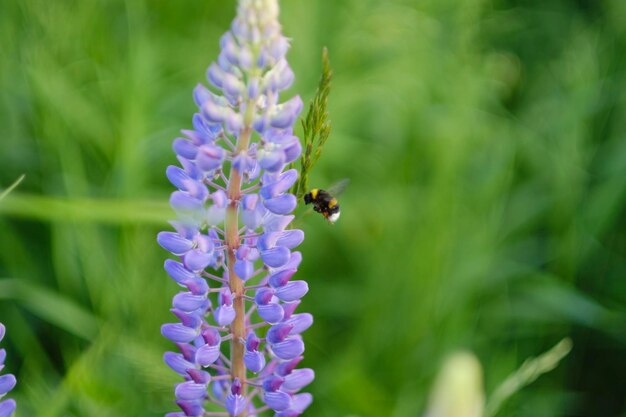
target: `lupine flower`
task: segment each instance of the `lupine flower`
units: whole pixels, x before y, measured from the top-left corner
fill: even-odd
[[[172,224],[175,230],[158,233],[158,243],[179,259],[165,261],[165,270],[182,289],[174,298],[172,312],[177,321],[162,325],[162,334],[177,345],[179,352],[165,352],[164,361],[185,380],[175,387],[176,403],[182,411],[166,415],[170,417],[211,415],[254,416],[271,409],[279,417],[299,416],[312,401],[312,395],[298,392],[314,379],[311,369],[294,369],[302,359],[304,345],[301,334],[314,322],[311,314],[293,313],[308,290],[306,281],[292,280],[302,259],[301,254],[294,250],[304,239],[303,231],[289,228],[298,199],[288,191],[298,179],[298,171],[285,167],[298,158],[302,150],[300,140],[293,134],[293,126],[302,108],[299,95],[281,102],[278,94],[291,85],[294,75],[285,58],[289,45],[278,23],[278,0],[239,0],[237,15],[230,29],[220,40],[221,51],[216,61],[209,66],[207,73],[209,88],[199,84],[192,93],[199,110],[192,118],[193,130],[182,130],[182,137],[174,140],[173,147],[180,165],[167,167],[166,176],[178,190],[172,193],[170,203],[179,218]],[[205,411],[210,402],[225,411]]]
[[[16,386],[16,379],[14,375],[10,374],[3,375],[0,375],[0,400]],[[16,407],[16,402],[12,399],[8,399],[0,402],[0,417],[8,417],[13,415]],[[6,357],[6,353],[5,349],[0,349],[0,372],[3,370]],[[3,339],[5,334],[5,326],[0,322],[0,343]]]

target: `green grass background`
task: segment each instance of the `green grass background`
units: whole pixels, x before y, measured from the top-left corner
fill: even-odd
[[[559,367],[507,401],[499,416],[626,416],[626,94],[626,3],[622,0],[283,0],[281,17],[285,33],[293,39],[289,58],[298,80],[289,92],[312,98],[319,75],[321,47],[328,46],[335,75],[330,104],[333,132],[310,183],[323,188],[347,176],[352,182],[341,198],[342,218],[334,228],[315,215],[302,218],[299,224],[306,232],[300,276],[312,287],[300,309],[314,313],[316,324],[306,334],[306,365],[316,369],[315,402],[306,415],[321,417],[409,417],[423,415],[432,382],[446,355],[461,348],[473,351],[483,364],[486,396],[528,357],[541,353],[568,335],[575,347]],[[162,364],[161,353],[172,346],[158,333],[177,288],[161,269],[167,254],[154,242],[157,231],[167,229],[169,185],[163,171],[175,161],[170,144],[180,128],[189,128],[194,106],[190,93],[218,52],[218,39],[230,24],[236,6],[233,0],[144,1],[140,0],[1,0],[0,17],[0,186],[6,187],[24,172],[27,179],[0,204],[0,319],[7,327],[8,370],[18,375],[18,417],[111,416],[155,417],[174,410],[172,387],[178,378]]]

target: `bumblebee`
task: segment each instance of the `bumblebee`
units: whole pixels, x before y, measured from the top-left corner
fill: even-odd
[[[331,193],[321,189],[312,189],[310,192],[304,195],[304,201],[306,205],[313,204],[314,211],[321,213],[330,223],[334,223],[340,218],[340,207],[336,198],[331,195]]]

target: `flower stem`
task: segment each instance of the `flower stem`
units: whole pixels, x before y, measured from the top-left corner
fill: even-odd
[[[245,314],[245,293],[244,282],[236,274],[234,270],[235,259],[235,253],[240,244],[238,217],[238,207],[241,196],[242,176],[238,170],[231,168],[227,192],[229,200],[225,221],[226,240],[230,290],[233,295],[233,303],[236,314],[235,318],[231,325],[231,374],[233,378],[238,378],[242,383],[241,394],[246,397],[247,389],[245,382],[246,378],[246,369],[244,363],[245,347],[243,341],[246,337]],[[251,125],[252,121],[252,115],[249,110],[254,108],[254,102],[250,101],[246,107],[247,111],[244,120],[244,126],[237,140],[235,154],[248,149],[252,131]],[[244,411],[236,417],[247,417],[248,412]]]

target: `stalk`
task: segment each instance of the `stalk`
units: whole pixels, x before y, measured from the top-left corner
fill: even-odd
[[[232,337],[231,350],[231,374],[233,378],[238,378],[242,385],[242,396],[247,396],[246,371],[244,361],[246,330],[245,319],[246,312],[244,294],[244,282],[236,274],[234,270],[235,259],[235,253],[240,244],[238,213],[239,202],[241,197],[242,176],[240,172],[231,168],[227,193],[229,200],[225,221],[227,256],[230,289],[233,295],[233,304],[236,314],[235,318],[230,328]],[[247,102],[246,113],[244,121],[245,125],[237,140],[235,153],[246,152],[249,146],[252,130],[251,126],[253,115],[252,110],[255,104],[252,100]],[[238,417],[247,417],[247,411],[243,411]]]

